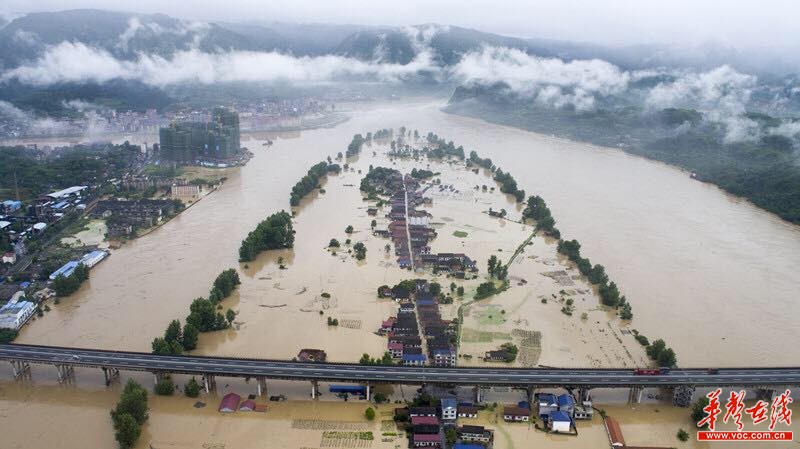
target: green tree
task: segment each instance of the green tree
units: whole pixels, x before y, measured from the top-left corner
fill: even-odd
[[[236,316],[236,313],[231,309],[227,309],[225,316],[229,326],[232,325],[233,322]]]
[[[707,396],[703,396],[696,400],[692,406],[691,419],[695,424],[701,421],[706,415],[706,413],[703,409],[708,406],[710,401]],[[703,427],[707,427],[706,423]]]
[[[683,429],[679,429],[676,435],[676,436],[680,441],[684,442],[688,441],[690,436],[688,432],[687,431]]]
[[[201,389],[199,384],[193,376],[184,386],[184,393],[187,397],[194,398],[198,397],[200,393]]]
[[[431,282],[433,283],[429,283],[429,291],[431,295],[435,296],[439,296],[442,292],[442,288],[440,284],[436,282]],[[412,290],[416,287],[415,286],[411,288],[408,290],[414,291]]]
[[[155,394],[163,396],[169,396],[173,394],[175,390],[174,382],[169,378],[165,378],[158,381],[155,386]]]
[[[676,366],[677,362],[676,356],[674,352],[671,348],[667,348],[661,352],[658,356],[657,361],[658,365],[662,367],[672,367]]]
[[[182,344],[185,350],[192,350],[196,348],[197,344],[199,331],[197,327],[192,324],[187,322],[183,328],[183,333]]]
[[[454,427],[449,427],[445,429],[445,438],[448,446],[450,446],[454,445],[457,439],[457,433]]]
[[[115,424],[122,415],[127,414],[133,417],[139,425],[143,424],[148,418],[147,392],[142,386],[130,378],[125,386],[115,409],[110,412]]]
[[[354,231],[354,229],[352,225],[348,225],[345,229],[345,233],[348,234],[352,234]]]
[[[371,222],[371,228],[373,229],[377,226],[377,222],[374,218]]]
[[[365,416],[367,420],[372,421],[374,420],[376,415],[375,411],[372,407],[368,407],[365,411]]]
[[[610,282],[609,284],[603,285],[599,288],[599,292],[601,297],[602,303],[608,306],[613,307],[618,306],[620,299],[620,293],[617,286],[614,282]]]
[[[115,438],[118,443],[120,448],[125,449],[133,447],[140,436],[141,432],[141,427],[134,417],[127,413],[123,413],[116,418],[115,423]]]
[[[171,343],[175,341],[182,341],[182,335],[180,323],[178,320],[172,320],[165,331],[164,338],[167,342]]]
[[[458,296],[464,296],[464,288],[463,286],[459,286],[457,289],[457,292],[456,292]]]
[[[488,263],[488,272],[490,276],[494,276],[494,274],[499,262],[497,256],[493,255],[489,258]]]
[[[624,320],[630,320],[633,318],[632,309],[629,303],[625,302],[627,303],[624,303],[622,307],[621,306],[620,317]]]
[[[356,259],[361,260],[365,259],[367,251],[367,249],[365,245],[361,242],[357,242],[353,247],[355,254]]]
[[[340,243],[337,239],[333,238],[332,238],[329,243],[329,247],[337,248],[340,247]]]

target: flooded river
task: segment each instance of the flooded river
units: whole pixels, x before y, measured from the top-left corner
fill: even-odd
[[[386,339],[373,334],[374,326],[397,309],[392,301],[376,299],[375,288],[408,277],[383,250],[385,242],[371,235],[369,217],[357,187],[362,175],[352,170],[326,180],[325,193],[315,192],[300,206],[295,223],[297,238],[294,250],[266,253],[246,266],[237,262],[240,239],[270,213],[288,208],[289,191],[312,165],[345,149],[353,134],[389,127],[432,131],[486,157],[513,174],[522,189],[545,197],[564,237],[580,240],[583,255],[604,266],[635,307],[632,326],[651,338],[662,337],[675,349],[680,365],[789,365],[800,359],[800,348],[773,342],[800,340],[800,329],[791,321],[800,311],[796,298],[800,280],[800,229],[710,186],[691,180],[685,171],[617,152],[442,113],[442,101],[427,100],[360,107],[349,112],[352,119],[335,127],[280,135],[260,134],[242,142],[256,155],[245,167],[233,171],[220,188],[145,237],[124,245],[91,271],[91,279],[76,293],[24,328],[17,342],[146,351],[172,318],[183,319],[193,298],[206,295],[215,276],[225,268],[237,267],[244,283],[223,305],[238,311],[235,329],[201,335],[199,354],[292,358],[300,347],[324,347],[335,361],[355,360],[363,353],[381,355]],[[538,239],[509,274],[524,274],[530,282],[475,308],[466,323],[477,326],[498,309],[508,310],[509,323],[496,328],[510,332],[512,318],[543,332],[542,363],[587,366],[592,354],[601,357],[593,344],[609,350],[596,365],[645,363],[639,347],[625,360],[610,349],[616,340],[633,341],[629,335],[618,337],[619,321],[596,309],[589,298],[578,307],[591,313],[588,325],[540,303],[538,296],[559,288],[537,272],[550,269],[536,263],[556,264],[553,243]],[[34,388],[11,379],[8,365],[0,370],[0,413],[11,432],[8,447],[27,447],[33,417],[48,416],[48,429],[89,428],[93,436],[84,442],[73,430],[41,433],[34,446],[74,447],[111,447],[113,443],[107,412],[118,396],[119,384],[106,389],[97,370],[79,370],[76,387],[58,388],[52,367],[33,367]],[[153,398],[151,421],[137,447],[248,447],[263,438],[265,423],[258,419],[222,416],[215,412],[217,397],[205,397],[210,407],[197,410],[187,398]],[[518,217],[520,210],[499,194],[475,194],[471,213],[444,198],[435,198],[432,220],[442,222],[433,250],[473,253],[483,267],[489,253],[511,254],[531,228],[473,213],[483,207],[505,208]],[[296,419],[358,421],[365,406],[356,404],[295,402],[270,408],[268,428],[283,436],[274,447],[316,446],[322,433],[294,429]],[[627,424],[634,442],[672,444],[678,427],[691,428],[684,410],[653,404],[633,408],[617,404],[606,408]],[[352,239],[367,244],[367,261],[357,262],[343,252],[333,255],[325,248],[332,237],[344,242],[346,225],[355,227]],[[483,421],[498,427],[498,445],[525,447],[532,431],[526,427],[505,427],[491,414]],[[559,447],[604,447],[606,435],[597,421],[584,427],[581,439],[560,441]],[[305,383],[271,384],[270,394],[285,393],[295,400],[309,395]],[[462,168],[444,174],[455,178],[463,189],[484,181]],[[382,158],[367,146],[353,167],[361,171]],[[239,380],[227,380],[220,392],[251,393],[254,387]],[[337,317],[343,325],[329,329],[326,316]],[[474,343],[463,350],[477,353],[490,348]],[[150,375],[123,373],[150,385]],[[453,316],[456,305],[442,308],[446,319]],[[469,231],[467,238],[453,237],[454,229]],[[402,160],[397,167],[407,171],[412,163]],[[661,414],[648,420],[641,410]],[[268,138],[275,142],[271,148],[261,145]],[[278,268],[279,256],[288,269]],[[380,431],[377,422],[368,427]]]
[[[540,194],[548,201],[564,237],[579,239],[584,255],[604,265],[634,306],[634,327],[651,337],[663,337],[676,350],[681,365],[791,364],[800,359],[800,347],[774,345],[776,337],[790,341],[800,339],[800,330],[792,319],[800,314],[800,304],[796,301],[800,277],[800,229],[713,187],[690,179],[686,172],[626,154],[442,113],[440,101],[424,101],[365,107],[351,112],[352,118],[339,126],[280,136],[269,150],[258,139],[244,142],[257,155],[219,189],[158,230],[115,251],[110,259],[92,270],[90,281],[77,293],[23,331],[18,342],[141,350],[148,350],[153,336],[161,333],[170,319],[184,317],[191,298],[207,295],[211,280],[223,269],[237,265],[237,249],[242,237],[269,213],[288,207],[288,192],[313,163],[344,150],[353,133],[399,126],[434,132],[494,160],[499,167],[512,172],[525,192]],[[298,233],[298,239],[315,238],[322,243],[331,237]]]

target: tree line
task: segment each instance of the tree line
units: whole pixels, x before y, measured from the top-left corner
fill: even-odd
[[[350,144],[348,146],[346,152],[346,156],[348,157],[356,155],[360,153],[363,146],[366,141],[361,134],[355,134],[352,139]]]
[[[293,186],[290,196],[290,205],[294,207],[299,205],[301,199],[318,187],[321,179],[329,173],[338,173],[341,171],[341,167],[337,164],[330,164],[323,161],[311,167],[305,176]]]
[[[291,220],[291,215],[284,211],[282,211],[271,215],[257,225],[242,242],[239,251],[239,258],[241,262],[253,261],[259,253],[266,250],[286,248],[292,248],[294,240],[294,232]]]
[[[233,269],[229,269],[220,273],[215,280],[210,291],[208,299],[200,297],[194,300],[191,304],[183,328],[177,319],[171,321],[164,333],[163,337],[156,337],[152,343],[152,353],[162,355],[178,355],[197,347],[199,333],[224,329],[230,327],[235,317],[233,310],[228,309],[224,315],[216,310],[221,309],[220,302],[229,296],[241,282],[238,273]]]

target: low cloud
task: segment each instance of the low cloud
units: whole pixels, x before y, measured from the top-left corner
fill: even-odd
[[[453,69],[452,73],[467,84],[493,85],[499,83],[504,83],[515,93],[533,99],[540,104],[559,108],[570,105],[579,110],[593,109],[597,97],[614,95],[625,91],[632,78],[630,73],[620,70],[617,66],[601,60],[578,60],[566,62],[556,58],[543,58],[531,55],[516,49],[497,47],[484,47],[481,51],[467,53]]]
[[[421,52],[408,64],[379,63],[332,55],[315,57],[296,57],[275,52],[234,51],[223,53],[211,53],[193,49],[177,52],[169,57],[141,53],[132,61],[117,59],[107,51],[78,42],[65,42],[49,47],[39,59],[31,63],[9,70],[2,75],[3,80],[15,79],[23,83],[34,85],[47,85],[63,82],[94,82],[103,83],[114,79],[135,80],[159,87],[181,83],[196,82],[207,84],[222,82],[253,81],[273,81],[288,80],[300,83],[321,83],[355,78],[382,81],[400,81],[424,71],[438,72],[439,68],[434,65],[430,52]]]

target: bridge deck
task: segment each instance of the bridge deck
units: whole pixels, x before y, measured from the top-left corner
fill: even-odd
[[[687,385],[692,386],[782,386],[800,385],[800,367],[748,368],[721,368],[713,375],[705,368],[676,368],[663,375],[635,375],[633,369],[462,367],[369,366],[341,363],[317,363],[224,357],[182,356],[166,356],[135,352],[12,344],[0,344],[0,360],[44,364],[63,365],[196,375],[205,374],[228,377],[260,377],[282,379],[323,381],[419,384],[432,383],[459,385],[534,386],[544,387],[551,386],[622,387],[645,386],[650,387]]]

